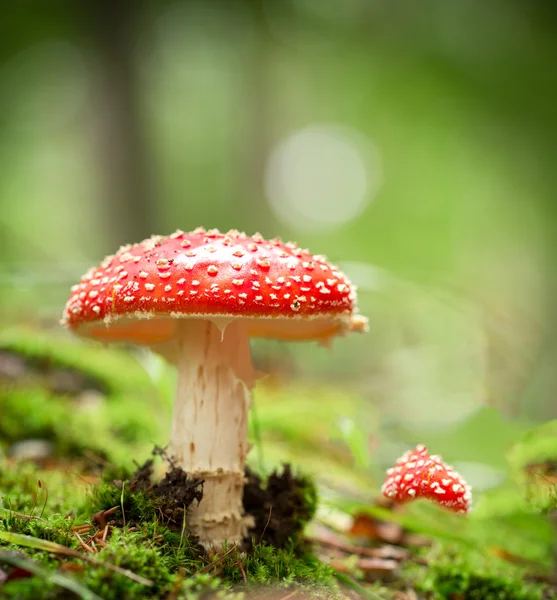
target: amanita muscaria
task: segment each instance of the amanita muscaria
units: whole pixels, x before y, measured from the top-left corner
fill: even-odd
[[[284,340],[315,340],[326,342],[335,336],[367,329],[367,319],[357,315],[355,289],[348,279],[324,258],[277,239],[267,241],[257,234],[251,237],[234,230],[227,233],[199,228],[189,234],[179,230],[167,237],[155,236],[140,243],[123,247],[87,273],[74,288],[64,311],[63,323],[77,334],[106,342],[128,342],[149,346],[172,362],[179,372],[170,444],[170,451],[176,462],[187,472],[204,480],[202,501],[188,512],[187,525],[206,547],[239,542],[245,537],[253,519],[244,514],[242,502],[245,462],[249,448],[247,439],[248,415],[255,375],[251,359],[249,340],[251,336],[269,337]]]
[[[394,467],[387,470],[387,478],[381,489],[382,493],[388,498],[398,503],[402,503],[420,498],[424,498],[434,502],[454,512],[461,513],[467,513],[471,506],[471,488],[461,476],[449,465],[445,464],[438,455],[429,455],[427,449],[423,445],[419,445],[412,451],[408,451],[399,458]]]

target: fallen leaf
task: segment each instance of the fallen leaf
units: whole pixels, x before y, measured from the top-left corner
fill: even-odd
[[[402,526],[397,523],[380,521],[367,514],[359,514],[354,517],[352,526],[349,532],[352,536],[370,539],[374,539],[391,544],[399,544],[404,534]]]

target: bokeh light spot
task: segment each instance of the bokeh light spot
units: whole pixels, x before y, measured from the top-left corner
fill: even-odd
[[[323,125],[312,125],[293,133],[281,141],[273,150],[269,158],[265,175],[265,188],[269,203],[276,216],[294,229],[319,231],[339,228],[359,216],[374,198],[382,180],[382,170],[378,152],[370,140],[356,131],[337,126]]]

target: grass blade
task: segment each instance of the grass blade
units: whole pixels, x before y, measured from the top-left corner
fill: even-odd
[[[78,558],[96,566],[100,566],[122,575],[130,579],[146,586],[152,586],[153,582],[126,569],[107,563],[88,555],[85,555],[71,548],[56,543],[31,536],[4,531],[0,531],[0,541],[52,553]]]
[[[371,590],[366,588],[354,579],[338,571],[334,570],[334,575],[338,582],[346,587],[351,590],[357,593],[359,597],[368,600],[385,600],[385,597],[380,595],[375,592]]]
[[[23,569],[45,581],[56,585],[74,593],[83,600],[102,600],[102,598],[90,590],[73,579],[56,572],[45,569],[36,562],[12,552],[4,552],[0,551],[0,563],[5,563],[17,568]]]

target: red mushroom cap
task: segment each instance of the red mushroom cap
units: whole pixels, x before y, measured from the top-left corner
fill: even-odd
[[[381,489],[384,495],[396,502],[401,503],[420,498],[425,498],[453,511],[459,513],[467,513],[471,506],[471,488],[460,475],[442,461],[441,457],[435,455],[429,456],[427,449],[422,445],[418,445],[415,450],[407,452],[397,460],[395,466],[387,471],[387,478]]]
[[[323,339],[351,330],[366,330],[366,319],[355,315],[355,289],[346,277],[322,256],[313,255],[291,243],[284,243],[278,239],[266,241],[258,234],[251,237],[237,231],[225,233],[199,228],[190,233],[178,231],[168,237],[155,236],[140,243],[122,247],[115,255],[106,257],[99,267],[91,269],[74,288],[64,311],[63,323],[78,333],[99,339],[123,340],[148,344],[165,340],[172,335],[175,325],[174,318],[248,319],[250,335],[294,339]]]

